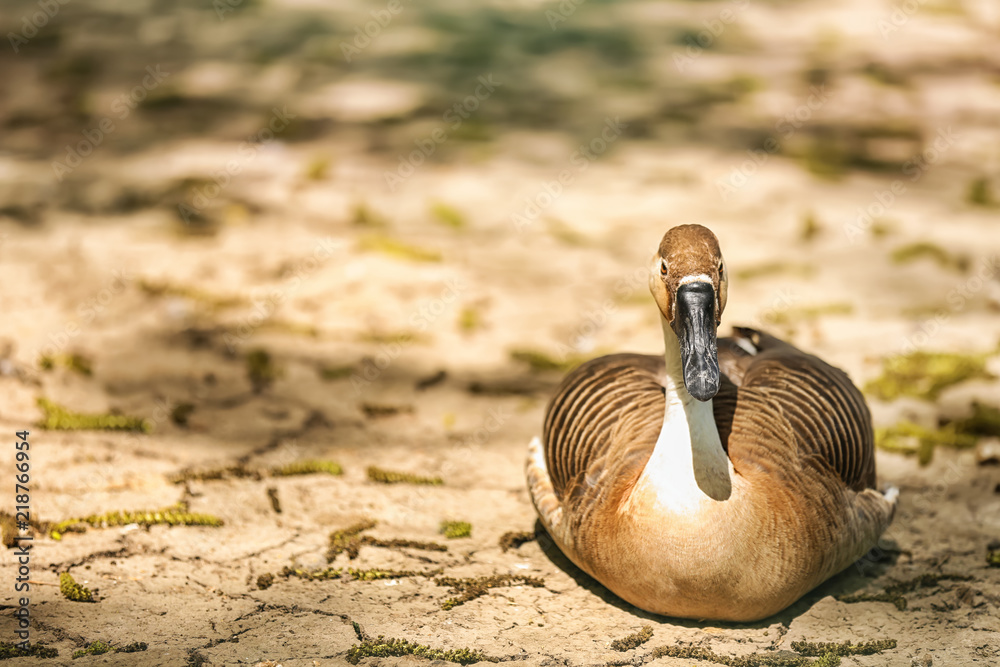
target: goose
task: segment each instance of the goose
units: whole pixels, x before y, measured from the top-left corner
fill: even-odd
[[[528,488],[539,519],[557,546],[570,560],[620,598],[647,612],[678,618],[748,622],[774,615],[867,553],[893,519],[898,490],[877,491],[871,417],[863,397],[844,372],[778,338],[750,328],[735,327],[733,337],[716,339],[727,297],[728,273],[716,236],[704,226],[688,224],[667,230],[652,261],[649,285],[661,317],[665,351],[663,357],[628,353],[607,355],[582,364],[564,379],[547,407],[542,436],[531,441],[526,466]]]

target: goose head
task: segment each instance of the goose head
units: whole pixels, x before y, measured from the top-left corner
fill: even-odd
[[[708,229],[699,225],[690,224],[673,227],[664,236],[651,262],[650,289],[665,321],[675,333],[678,342],[685,387],[690,395],[700,401],[707,401],[715,396],[721,386],[716,339],[717,331],[727,299],[727,270],[716,236]]]

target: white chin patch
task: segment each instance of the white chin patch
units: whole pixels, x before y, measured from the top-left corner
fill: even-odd
[[[679,284],[681,285],[696,282],[702,282],[711,283],[713,282],[711,277],[705,274],[699,274],[693,275],[686,276],[680,280]]]

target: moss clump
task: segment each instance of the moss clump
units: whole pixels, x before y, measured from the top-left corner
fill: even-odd
[[[973,401],[973,413],[971,417],[955,420],[952,423],[957,432],[978,436],[1000,436],[1000,409]]]
[[[986,560],[987,564],[991,567],[1000,567],[1000,549],[996,550],[987,550]]]
[[[332,532],[329,537],[329,547],[326,556],[328,562],[332,562],[340,553],[346,552],[351,560],[358,556],[360,545],[360,533],[375,527],[378,523],[373,520],[366,519],[340,530]]]
[[[747,281],[759,278],[785,275],[806,278],[810,277],[815,274],[816,269],[812,265],[801,263],[794,263],[782,261],[763,263],[757,266],[744,268],[735,272],[735,277],[741,281]]]
[[[413,413],[414,409],[412,405],[393,405],[366,403],[362,403],[361,408],[367,418],[379,418],[397,415],[398,414],[408,414]]]
[[[924,258],[932,259],[942,267],[964,271],[968,269],[968,259],[962,256],[952,255],[938,245],[927,242],[918,242],[899,247],[892,252],[891,257],[894,264],[906,264]]]
[[[87,588],[77,583],[69,572],[60,573],[60,590],[64,597],[72,601],[79,602],[95,602],[92,592]]]
[[[478,598],[486,594],[490,588],[520,586],[544,587],[544,579],[523,575],[504,574],[461,579],[449,577],[442,577],[436,580],[437,585],[451,587],[450,593],[457,596],[446,600],[442,603],[442,609],[446,611]]]
[[[652,650],[651,658],[671,657],[685,659],[702,660],[732,667],[800,667],[810,663],[807,659],[794,653],[783,651],[770,654],[766,653],[759,653],[743,656],[723,656],[703,647],[689,646],[663,646]]]
[[[448,650],[435,649],[402,639],[388,638],[381,636],[365,639],[359,644],[350,648],[346,658],[350,664],[357,665],[361,659],[368,657],[396,657],[412,655],[434,660],[442,660],[465,665],[481,662],[499,662],[499,658],[489,656],[480,652],[467,648]]]
[[[943,580],[966,581],[971,580],[971,576],[946,574],[924,574],[909,580],[893,583],[885,587],[880,594],[862,593],[844,596],[838,596],[836,600],[847,603],[854,603],[871,601],[892,603],[901,611],[906,610],[908,603],[904,594],[923,588],[935,587]]]
[[[470,333],[477,330],[482,327],[482,318],[478,309],[469,306],[464,308],[459,312],[458,321],[458,325],[460,330],[466,333]]]
[[[50,658],[58,657],[58,650],[53,648],[48,647],[40,643],[30,645],[28,649],[24,649],[10,642],[0,642],[0,660],[4,660],[19,657],[27,657]]]
[[[848,641],[841,643],[808,642],[800,641],[792,642],[791,648],[802,655],[817,657],[831,654],[838,656],[861,655],[874,655],[890,649],[896,648],[897,642],[894,638],[884,640],[874,640],[857,644]]]
[[[160,510],[118,511],[103,514],[65,520],[54,525],[50,532],[50,536],[57,540],[61,539],[63,533],[68,532],[74,527],[83,524],[101,528],[136,524],[147,527],[154,525],[168,525],[205,526],[218,527],[223,525],[223,521],[217,517],[207,514],[191,513],[184,507],[179,505]]]
[[[176,425],[184,427],[188,425],[189,416],[195,411],[195,406],[190,403],[180,403],[175,405],[171,411],[171,419]]]
[[[545,353],[540,351],[527,349],[515,349],[510,352],[511,359],[522,362],[527,363],[533,371],[556,371],[567,372],[575,368],[587,360],[588,357],[573,354],[569,355],[563,360],[556,359]]]
[[[274,574],[270,573],[265,573],[260,575],[259,575],[256,581],[256,586],[258,590],[265,590],[269,588],[274,582],[275,578]]]
[[[154,429],[151,422],[141,418],[112,414],[90,414],[73,412],[40,396],[36,401],[44,414],[39,426],[44,429],[53,430],[115,430],[134,431],[148,433]]]
[[[138,285],[141,290],[152,296],[160,297],[165,296],[179,297],[198,302],[215,311],[243,306],[247,303],[244,298],[236,296],[223,296],[214,294],[192,287],[151,281],[143,279],[139,281]]]
[[[805,321],[810,322],[827,315],[850,315],[854,309],[850,303],[831,303],[822,305],[784,309],[774,312],[770,318],[770,322],[776,325],[787,325]]]
[[[361,250],[379,252],[395,258],[418,262],[440,262],[442,258],[441,253],[437,251],[423,248],[409,244],[385,235],[380,234],[366,237],[362,239],[359,246]]]
[[[402,539],[381,539],[368,536],[362,536],[359,540],[359,545],[365,545],[377,547],[392,548],[411,548],[429,551],[445,552],[448,550],[446,546],[433,542],[426,542]]]
[[[404,483],[422,485],[443,485],[443,480],[439,477],[426,477],[413,474],[385,470],[374,466],[367,467],[367,476],[372,481],[385,484],[389,484]]]
[[[986,361],[990,355],[916,351],[911,353],[889,357],[883,360],[882,375],[866,384],[863,391],[882,400],[893,400],[901,396],[910,396],[933,401],[946,389],[970,379],[996,379],[986,369]]]
[[[466,226],[466,222],[462,213],[452,206],[437,201],[431,208],[431,212],[436,221],[446,226],[456,230],[462,229]]]
[[[811,241],[823,231],[823,226],[817,219],[814,214],[810,212],[803,220],[800,231],[800,237],[802,241],[809,242]]]
[[[291,463],[280,467],[272,468],[271,474],[277,476],[290,476],[323,473],[331,475],[340,475],[344,472],[342,468],[338,463],[329,460],[311,459]]]
[[[525,531],[519,532],[515,531],[511,531],[503,534],[499,540],[499,545],[504,553],[511,549],[516,549],[526,543],[536,539],[536,534],[533,532]]]
[[[985,178],[981,177],[974,180],[970,183],[966,199],[971,205],[986,207],[994,207],[1000,205],[1000,201],[996,200],[992,192],[989,181]]]
[[[88,655],[99,655],[113,651],[114,647],[110,644],[99,640],[87,644],[86,648],[75,651],[72,655],[73,659],[74,659]]]
[[[282,376],[282,371],[274,363],[270,355],[266,350],[259,348],[246,353],[246,362],[247,376],[253,387],[254,392],[258,393],[267,387],[276,379]]]
[[[647,625],[637,632],[620,639],[615,640],[611,642],[610,646],[613,650],[623,652],[633,649],[649,641],[653,635],[653,631],[652,627]]]
[[[374,228],[383,228],[387,226],[387,222],[385,218],[377,213],[372,211],[364,202],[355,205],[352,216],[352,221],[355,225]]]
[[[295,577],[306,580],[314,581],[331,580],[339,578],[342,572],[342,568],[328,568],[312,571],[303,570],[286,566],[279,573],[283,578]]]
[[[966,448],[975,446],[977,440],[975,436],[959,432],[953,424],[937,429],[928,429],[911,422],[901,422],[894,426],[885,428],[877,428],[875,432],[875,443],[878,448],[888,451],[911,455],[916,454],[921,465],[927,465],[932,460],[934,451],[937,446],[943,446],[955,448]]]
[[[319,368],[319,376],[324,380],[330,381],[350,377],[354,371],[353,366],[323,366]]]
[[[470,537],[472,528],[471,523],[460,521],[442,521],[440,527],[439,532],[447,538],[452,539]]]
[[[375,569],[361,570],[352,568],[347,571],[355,581],[369,581],[422,576],[425,577],[432,577],[440,575],[442,570],[421,571],[399,570],[383,570]]]
[[[179,484],[191,481],[213,481],[227,479],[237,479],[250,478],[259,481],[262,477],[260,471],[251,469],[241,465],[204,469],[187,470],[168,476],[170,483]]]
[[[125,646],[115,648],[113,652],[120,653],[132,653],[146,651],[149,645],[145,642],[133,642]]]
[[[44,370],[51,370],[57,366],[61,366],[85,376],[92,376],[92,365],[90,359],[76,353],[65,354],[52,356],[44,355],[39,358],[38,363],[39,367]]]

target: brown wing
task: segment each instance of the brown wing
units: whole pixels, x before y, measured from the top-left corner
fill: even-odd
[[[739,367],[741,374],[737,397],[723,396],[714,405],[721,436],[725,424],[736,434],[727,450],[736,469],[747,466],[778,471],[792,459],[808,465],[829,466],[849,488],[859,490],[875,487],[874,445],[870,413],[862,395],[845,373],[779,339],[751,329],[737,328],[735,338],[741,339],[740,351],[749,346],[756,354],[734,355],[733,364]]]
[[[617,354],[598,358],[581,365],[565,378],[548,406],[543,433],[546,463],[556,496],[561,500],[599,486],[599,481],[611,467],[619,478],[631,471],[638,476],[651,454],[662,425],[664,405],[664,360],[660,357],[635,354]],[[615,437],[623,431],[629,433],[627,438]]]

